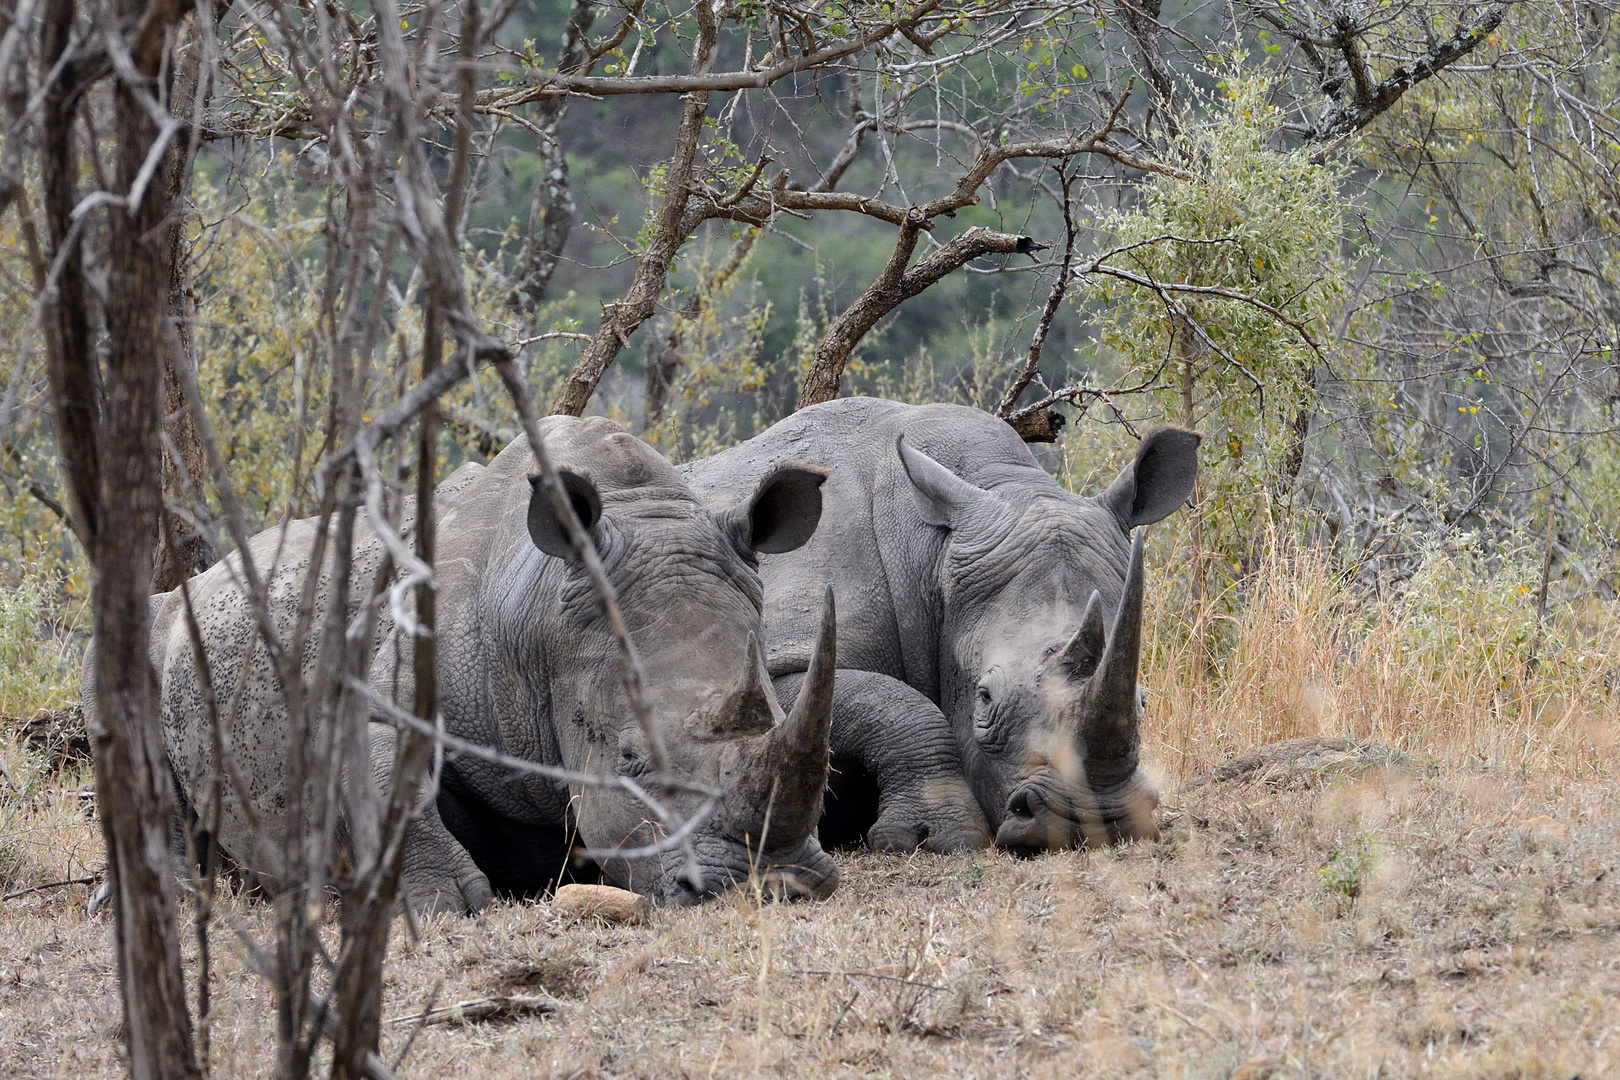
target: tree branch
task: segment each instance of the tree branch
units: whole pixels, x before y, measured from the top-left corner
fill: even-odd
[[[756,71],[740,71],[712,74],[705,68],[684,76],[638,76],[624,77],[573,75],[562,73],[538,76],[538,81],[527,86],[487,91],[480,95],[479,109],[508,108],[546,98],[570,94],[617,95],[656,94],[697,94],[766,88],[788,76],[824,66],[859,52],[906,28],[917,26],[942,0],[924,0],[919,5],[861,35],[840,40]],[[704,18],[715,19],[714,9],[694,8],[701,26]]]
[[[797,408],[836,399],[842,373],[855,346],[881,318],[967,262],[987,254],[1027,254],[1047,247],[1030,237],[998,232],[979,226],[972,227],[908,269],[904,269],[922,229],[922,210],[914,208],[904,226],[888,265],[871,286],[834,321],[816,351],[802,384]]]
[[[700,89],[685,99],[674,152],[664,173],[664,194],[651,238],[641,258],[632,285],[622,300],[606,306],[597,332],[576,361],[554,403],[553,413],[581,416],[604,373],[638,327],[652,316],[675,256],[690,234],[686,221],[696,154],[700,143],[710,92]],[[699,37],[693,52],[692,69],[695,77],[707,72],[713,61],[720,25],[712,8],[701,2],[693,9],[697,14]]]
[[[1366,77],[1364,65],[1359,69],[1352,63],[1351,72],[1358,85],[1354,101],[1347,106],[1341,103],[1332,108],[1315,129],[1306,133],[1307,141],[1322,142],[1360,130],[1394,105],[1411,88],[1437,74],[1456,61],[1472,52],[1500,26],[1505,14],[1505,4],[1497,3],[1487,8],[1483,17],[1471,26],[1463,28],[1413,61],[1396,67],[1386,79],[1364,88],[1360,84]]]

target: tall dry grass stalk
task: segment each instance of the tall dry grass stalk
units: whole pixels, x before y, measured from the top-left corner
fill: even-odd
[[[1466,760],[1489,767],[1547,770],[1566,777],[1613,775],[1620,743],[1620,615],[1612,605],[1588,597],[1555,599],[1538,619],[1541,554],[1532,544],[1491,549],[1469,535],[1419,549],[1413,572],[1399,585],[1377,592],[1347,577],[1327,551],[1271,531],[1254,570],[1240,584],[1242,598],[1231,598],[1212,641],[1200,648],[1185,590],[1172,581],[1151,593],[1144,677],[1148,695],[1145,743],[1159,754],[1168,779],[1181,782],[1239,751],[1270,742],[1316,734],[1382,742],[1408,753],[1454,763]],[[1186,565],[1184,537],[1160,565]]]

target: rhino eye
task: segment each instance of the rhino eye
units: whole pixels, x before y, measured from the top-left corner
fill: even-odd
[[[976,708],[981,714],[981,722],[988,722],[982,715],[991,706],[1004,688],[1005,678],[999,666],[989,669],[977,685],[976,692]]]
[[[1004,726],[998,723],[998,711],[995,706],[998,691],[1004,688],[998,672],[993,672],[976,687],[974,715],[973,719],[975,739],[986,751],[998,751],[1005,743],[1007,736]]]

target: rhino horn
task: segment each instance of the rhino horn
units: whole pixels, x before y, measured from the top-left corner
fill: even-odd
[[[1067,670],[1070,680],[1081,681],[1090,678],[1097,669],[1105,651],[1107,639],[1100,592],[1094,590],[1090,597],[1079,628],[1067,643],[1053,657],[1049,663],[1060,665]]]
[[[1122,598],[1109,639],[1090,683],[1089,706],[1082,733],[1087,765],[1094,786],[1101,786],[1129,776],[1135,770],[1140,720],[1138,678],[1141,652],[1144,593],[1144,570],[1143,531],[1136,532]]]
[[[797,835],[814,828],[821,811],[821,797],[827,781],[836,661],[836,638],[833,588],[830,584],[825,589],[823,610],[814,653],[798,696],[783,722],[772,733],[769,749],[773,775],[777,784],[775,820],[780,824],[771,829],[777,835]]]
[[[783,722],[782,709],[771,686],[757,638],[751,631],[743,670],[734,685],[704,717],[708,735],[723,738],[749,734],[760,734],[773,730]]]

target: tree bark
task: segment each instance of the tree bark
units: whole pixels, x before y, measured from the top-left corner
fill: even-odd
[[[90,344],[83,265],[79,250],[79,234],[70,217],[78,198],[79,159],[75,129],[76,100],[66,71],[52,86],[42,103],[39,153],[49,257],[62,259],[54,293],[44,312],[48,378],[52,388],[52,421],[64,470],[73,470],[68,486],[70,521],[86,552],[93,555],[93,540],[99,522],[100,456],[96,439],[100,417],[100,388]],[[41,65],[49,71],[71,44],[76,16],[76,0],[48,0],[44,9]]]
[[[996,232],[976,225],[909,268],[905,269],[926,221],[921,211],[914,208],[901,228],[891,259],[870,287],[834,321],[813,357],[801,387],[798,409],[837,398],[841,377],[855,346],[883,316],[969,261],[987,254],[1027,254],[1044,248],[1029,237]]]
[[[663,198],[650,242],[642,256],[630,288],[624,298],[605,307],[601,325],[576,362],[553,406],[553,413],[581,416],[603,375],[634,332],[654,314],[657,298],[663,291],[672,262],[688,237],[686,210],[692,194],[691,178],[710,96],[708,90],[696,90],[685,97],[674,151],[665,172]],[[694,8],[700,31],[693,55],[692,74],[705,75],[712,67],[719,24],[713,8],[701,3]]]
[[[545,298],[569,238],[577,214],[566,158],[559,136],[569,97],[543,98],[537,107],[536,125],[541,133],[542,176],[532,200],[523,273],[508,303],[526,321],[532,320]],[[588,37],[596,12],[591,0],[573,0],[564,37],[557,71],[564,74],[588,74],[595,62]]]
[[[1121,0],[1117,7],[1117,13],[1125,26],[1135,48],[1139,66],[1147,82],[1152,86],[1160,120],[1172,138],[1179,133],[1175,85],[1159,44],[1159,37],[1162,0]]]
[[[110,206],[108,336],[104,410],[97,407],[95,358],[88,346],[85,294],[76,252],[66,259],[47,333],[58,440],[78,531],[91,560],[96,722],[92,735],[98,807],[108,862],[126,1046],[133,1078],[167,1080],[198,1076],[179,954],[174,877],[168,842],[174,811],[168,763],[161,739],[157,677],[149,659],[149,605],[160,508],[163,358],[168,348],[164,325],[169,274],[166,238],[167,186],[150,185],[137,209]],[[72,139],[75,101],[71,90],[56,89],[44,107],[41,162],[53,248],[75,241],[70,214],[76,195],[76,158]],[[120,193],[129,193],[158,131],[130,86],[120,81],[113,96],[119,136],[114,168]],[[114,6],[121,26],[143,26],[130,50],[137,71],[152,90],[166,50],[162,32],[178,18],[174,8],[148,12],[125,1]],[[46,13],[46,63],[61,57],[76,20],[73,0],[51,0]]]
[[[164,352],[164,409],[166,438],[163,448],[163,504],[160,516],[160,542],[152,591],[167,592],[214,562],[213,546],[204,532],[175,512],[176,506],[188,509],[195,518],[206,512],[204,494],[207,469],[204,449],[174,365],[184,363],[198,371],[195,349],[195,305],[191,285],[182,208],[190,185],[190,153],[187,140],[178,137],[171,141],[162,170],[169,204],[173,211],[168,221],[166,242],[169,254],[169,277],[164,311],[173,328],[176,347]],[[183,37],[174,50],[178,63],[170,95],[171,109],[179,116],[190,116],[196,101],[200,63],[200,50],[194,34]]]

